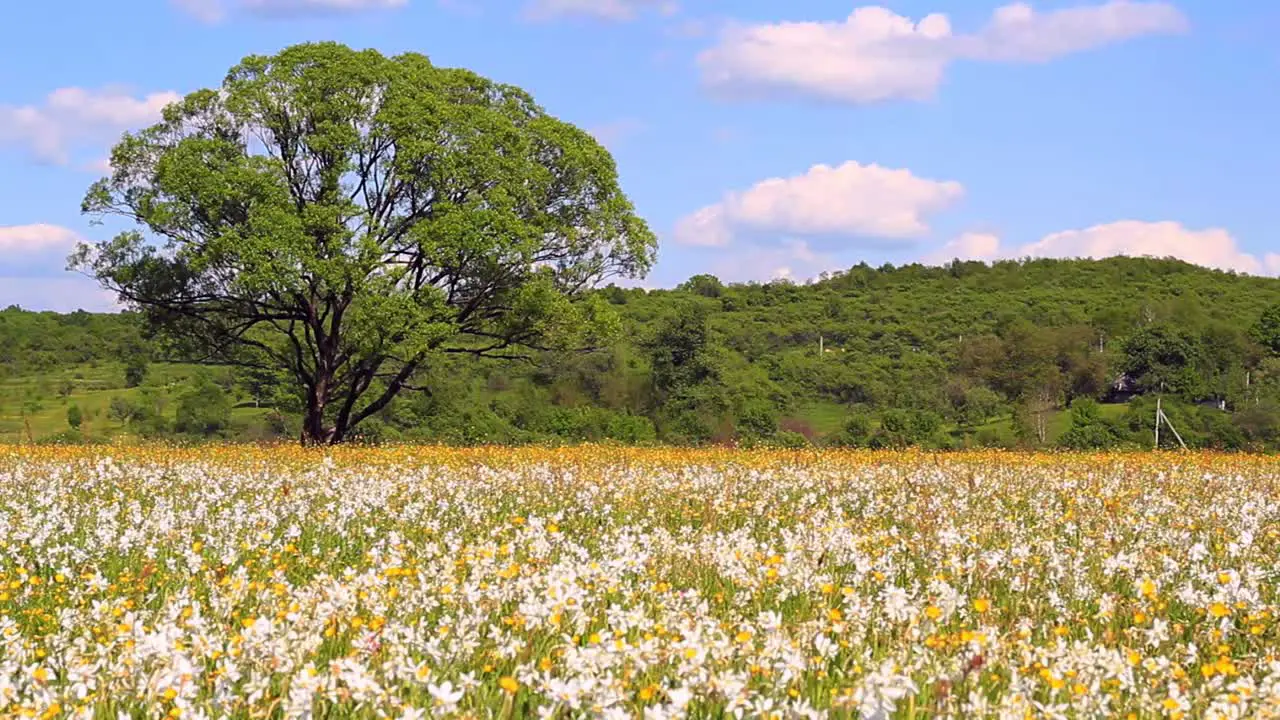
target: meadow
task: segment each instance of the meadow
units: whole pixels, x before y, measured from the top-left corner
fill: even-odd
[[[1280,465],[1270,458],[1205,454],[960,454],[698,450],[346,448],[326,452],[240,446],[198,448],[0,448],[0,715],[26,718],[247,718],[784,717],[1219,718],[1280,717],[1280,590]]]

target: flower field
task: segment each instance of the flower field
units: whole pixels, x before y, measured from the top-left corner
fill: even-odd
[[[811,453],[589,449],[557,450],[343,449],[327,453],[287,449],[16,449],[0,450],[0,714],[6,717],[160,718],[683,717],[1161,717],[1280,718],[1280,465],[1269,459],[1203,455],[1076,455]]]

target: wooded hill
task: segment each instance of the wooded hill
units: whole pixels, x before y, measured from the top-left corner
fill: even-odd
[[[504,443],[609,440],[628,442],[971,446],[1149,447],[1156,394],[1188,444],[1226,449],[1271,449],[1280,443],[1280,280],[1210,270],[1173,260],[1117,258],[1099,261],[956,262],[944,267],[861,265],[811,283],[723,284],[712,276],[695,276],[674,290],[601,289],[622,320],[615,342],[592,353],[533,354],[524,362],[441,355],[415,378],[414,387],[362,427],[365,439],[423,442]],[[177,364],[144,336],[141,324],[131,314],[37,313],[10,308],[0,313],[0,440],[89,441],[117,435],[248,439],[297,436],[298,399],[283,376]]]

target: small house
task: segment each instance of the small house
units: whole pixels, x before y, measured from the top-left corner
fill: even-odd
[[[1126,373],[1118,376],[1112,383],[1105,398],[1104,402],[1119,404],[1126,403],[1134,397],[1141,394],[1135,379]]]

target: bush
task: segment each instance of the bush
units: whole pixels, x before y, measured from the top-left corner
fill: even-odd
[[[941,418],[930,411],[890,409],[881,416],[881,429],[872,435],[870,442],[871,447],[888,448],[903,448],[912,446],[931,447],[938,445],[937,435],[941,425]]]
[[[647,444],[655,441],[657,433],[652,421],[643,416],[626,414],[614,414],[608,420],[605,430],[605,436],[610,439],[629,444]]]
[[[1202,420],[1201,431],[1205,437],[1202,446],[1217,450],[1236,451],[1244,449],[1249,443],[1245,434],[1232,420],[1225,412],[1201,409]]]
[[[42,445],[69,445],[80,444],[85,441],[85,436],[77,429],[68,430],[49,436],[40,438],[35,442]]]
[[[711,439],[716,429],[709,420],[694,410],[688,410],[664,417],[661,428],[661,434],[664,441],[676,444],[702,444]]]
[[[1070,408],[1070,416],[1071,424],[1068,430],[1059,438],[1058,443],[1063,447],[1074,450],[1099,450],[1113,447],[1120,441],[1120,431],[1118,427],[1102,418],[1098,402],[1088,398],[1077,398],[1072,401]]]
[[[811,424],[802,418],[792,417],[785,417],[778,421],[778,430],[798,434],[804,437],[807,441],[811,443],[816,439],[818,434]]]
[[[398,430],[377,417],[370,417],[356,427],[350,440],[354,444],[376,445],[399,442],[403,437]]]
[[[1280,438],[1280,408],[1269,404],[1262,404],[1243,408],[1236,412],[1232,418],[1233,424],[1240,430],[1248,444],[1256,447],[1275,444]]]
[[[117,395],[112,397],[109,404],[107,412],[107,417],[127,425],[140,411],[140,407],[131,402],[127,397]]]
[[[957,423],[963,426],[971,427],[983,424],[991,417],[999,412],[1003,404],[999,395],[985,386],[976,386],[966,390],[960,407],[957,412]]]
[[[590,408],[574,407],[553,407],[548,415],[546,425],[542,430],[560,439],[572,441],[583,441],[599,436],[598,429],[593,427],[593,419],[590,415]]]
[[[863,448],[870,446],[873,433],[872,421],[866,414],[858,413],[849,417],[842,430],[828,439],[828,444],[838,447]]]
[[[809,440],[802,433],[784,430],[777,433],[770,439],[768,444],[773,447],[788,449],[801,449],[809,446]]]
[[[764,438],[774,435],[778,430],[778,422],[776,414],[773,409],[768,403],[761,401],[754,401],[746,404],[738,414],[736,426],[741,435]]]
[[[288,433],[286,418],[279,410],[274,409],[265,414],[264,421],[269,431],[277,437],[286,437]]]
[[[73,403],[67,408],[66,418],[68,425],[74,430],[79,430],[83,422],[83,415],[78,405]]]
[[[210,437],[224,434],[230,426],[231,404],[225,391],[206,377],[201,377],[179,398],[175,421],[175,430],[180,433],[199,436]]]
[[[145,356],[140,355],[136,355],[127,362],[124,371],[125,386],[131,388],[140,386],[144,381],[149,369],[149,365]]]
[[[980,428],[974,435],[974,442],[978,447],[991,448],[1005,447],[1009,444],[1007,439],[1001,435],[999,431],[993,428]]]

